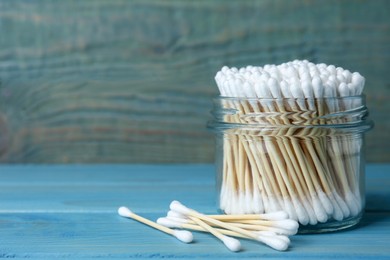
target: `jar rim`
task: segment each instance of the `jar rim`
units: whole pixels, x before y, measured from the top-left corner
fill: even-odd
[[[361,95],[338,97],[308,98],[255,98],[218,96],[213,99],[214,105],[214,109],[210,112],[214,115],[214,120],[208,122],[208,128],[213,130],[222,131],[230,129],[275,129],[298,128],[326,128],[344,132],[365,132],[373,128],[374,124],[372,120],[368,117],[368,110],[365,104],[366,95],[362,94]],[[286,104],[288,107],[290,103],[301,104],[314,104],[315,108],[307,108],[299,109],[299,105],[292,109],[280,110],[280,105]],[[321,108],[328,107],[328,110],[321,111],[317,109],[315,104],[319,104]],[[255,107],[259,106],[266,110],[250,109],[251,106]],[[340,109],[336,108],[339,104],[343,104]],[[266,108],[274,106],[274,110]]]

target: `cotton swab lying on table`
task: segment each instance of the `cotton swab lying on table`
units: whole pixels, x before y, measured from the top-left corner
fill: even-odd
[[[246,230],[235,225],[230,223],[224,222],[211,218],[185,206],[177,201],[172,201],[170,205],[170,210],[180,213],[192,219],[190,220],[198,219],[211,224],[214,226],[220,227],[228,230],[233,231],[252,239],[265,243],[266,240],[268,244],[272,244],[272,248],[278,250],[283,251],[287,249],[289,244],[284,239],[280,239],[277,237],[259,237],[259,235],[251,231]]]
[[[205,230],[209,232],[222,241],[226,247],[230,250],[234,252],[241,250],[241,243],[236,239],[225,235],[220,232],[209,225],[203,221],[199,219],[194,217],[190,217],[192,221],[193,221]]]
[[[176,237],[183,242],[188,243],[193,240],[192,233],[186,230],[177,230],[171,228],[176,228],[207,232],[212,234],[223,242],[229,250],[236,252],[241,250],[241,243],[233,237],[255,240],[263,243],[276,250],[285,251],[291,242],[287,235],[296,234],[298,225],[297,222],[287,218],[286,212],[277,212],[266,214],[256,214],[229,216],[228,218],[218,215],[205,215],[186,207],[177,201],[173,201],[170,205],[171,210],[167,213],[167,217],[161,218],[154,222],[136,214],[126,207],[119,207],[118,214],[123,217],[131,218],[166,233]]]
[[[205,215],[208,217],[213,218],[219,220],[229,221],[248,220],[283,220],[288,219],[288,214],[284,211],[276,211],[278,212],[274,212],[262,214],[250,214],[232,215],[234,214],[228,215]],[[179,217],[183,217],[184,215],[174,211],[168,211],[167,216]]]
[[[191,232],[184,230],[174,230],[149,220],[134,213],[129,209],[126,207],[121,206],[118,210],[118,214],[123,217],[130,218],[131,218],[156,229],[173,236],[177,238],[179,240],[185,243],[189,243],[193,241],[193,236]]]
[[[262,240],[260,241],[277,250],[280,250],[280,244],[290,244],[289,238],[285,235],[279,235],[273,232],[267,231],[253,231],[253,233],[257,235],[257,241]],[[174,228],[182,228],[197,231],[207,232],[209,231],[198,225],[192,224],[187,224],[175,221],[169,218],[158,218],[157,222],[167,227]],[[249,239],[254,239],[245,235],[230,230],[218,228],[213,228],[222,234],[230,236]]]
[[[230,215],[211,215],[213,219],[220,220],[224,220],[224,222],[234,226],[241,227],[245,229],[251,230],[264,231],[270,231],[285,235],[293,235],[297,233],[299,226],[298,222],[291,219],[271,220],[260,220],[260,213],[258,216],[254,215],[250,216],[255,219],[233,219],[229,218],[225,219],[224,217]],[[171,210],[167,215],[167,219],[175,221],[180,223],[187,224],[193,224],[191,218],[184,215]],[[279,215],[280,216],[284,214],[282,212],[278,212],[275,216]],[[210,215],[205,215],[206,217],[210,217]],[[210,224],[214,227],[213,223]]]

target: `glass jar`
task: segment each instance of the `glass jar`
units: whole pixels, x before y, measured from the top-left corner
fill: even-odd
[[[334,231],[354,226],[361,219],[365,204],[364,179],[365,164],[364,159],[364,133],[374,126],[369,118],[364,96],[343,97],[314,99],[265,99],[218,97],[214,99],[213,120],[208,125],[216,132],[216,155],[218,198],[219,207],[225,214],[245,214],[274,212],[280,210],[286,211],[292,219],[296,219],[300,224],[299,233],[314,233]]]

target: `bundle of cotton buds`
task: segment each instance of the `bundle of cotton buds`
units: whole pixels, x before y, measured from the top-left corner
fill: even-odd
[[[205,215],[187,207],[177,201],[173,201],[170,205],[170,210],[166,217],[157,219],[157,223],[161,224],[167,227],[176,228],[181,228],[205,232],[209,232],[222,241],[229,250],[234,251],[239,251],[241,247],[240,241],[231,237],[252,239],[263,243],[277,250],[283,251],[287,249],[290,243],[288,236],[296,234],[299,226],[297,222],[288,218],[288,215],[282,211],[266,214],[236,215]]]
[[[224,132],[223,151],[223,160],[220,197],[220,206],[223,211],[229,214],[267,213],[282,210],[286,211],[292,219],[298,220],[302,225],[322,223],[332,220],[339,221],[361,214],[363,203],[359,182],[361,139],[351,134],[342,136],[334,126],[343,124],[354,123],[355,118],[349,115],[360,113],[361,100],[358,96],[362,94],[365,80],[358,72],[352,73],[348,70],[331,65],[315,64],[305,60],[297,60],[279,65],[266,65],[262,67],[249,66],[240,69],[224,67],[216,74],[215,79],[219,89],[225,123],[231,123],[238,127]],[[257,124],[258,128],[239,129],[241,125],[249,126]]]
[[[282,211],[266,214],[228,215],[205,215],[187,207],[177,201],[173,201],[170,205],[170,210],[166,217],[159,218],[156,223],[135,214],[125,207],[118,208],[118,212],[121,216],[134,219],[138,221],[175,237],[183,242],[188,243],[192,242],[193,238],[192,234],[188,230],[206,232],[210,233],[223,242],[226,247],[231,251],[236,252],[241,250],[241,244],[239,240],[234,237],[256,240],[269,246],[274,249],[281,251],[286,251],[290,243],[288,236],[296,234],[299,226],[297,222],[288,218],[288,214]]]
[[[222,96],[229,97],[264,98],[313,98],[353,96],[360,95],[364,87],[365,79],[357,72],[352,73],[348,70],[333,65],[319,64],[315,64],[305,60],[295,60],[295,61],[284,63],[280,65],[266,65],[262,67],[246,66],[248,67],[238,69],[234,67],[230,68],[225,66],[217,73],[215,79]],[[300,109],[306,109],[304,106]]]

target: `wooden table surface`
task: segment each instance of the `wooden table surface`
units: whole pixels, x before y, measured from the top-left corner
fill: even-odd
[[[118,207],[124,205],[130,207],[134,212],[154,220],[165,215],[170,202],[176,199],[193,208],[206,213],[216,213],[214,171],[211,165],[81,165],[46,166],[18,165],[14,166],[4,165],[0,166],[0,258],[26,258],[45,259],[64,258],[83,259],[96,258],[111,259],[134,258],[175,258],[202,259],[271,258],[335,258],[390,259],[390,164],[367,165],[366,179],[367,199],[366,212],[360,225],[352,230],[328,234],[298,235],[291,237],[291,246],[287,252],[278,252],[258,243],[246,240],[241,240],[244,250],[238,253],[231,253],[217,240],[207,234],[194,233],[195,242],[191,244],[184,244],[169,236],[129,219],[120,218],[117,214]]]

